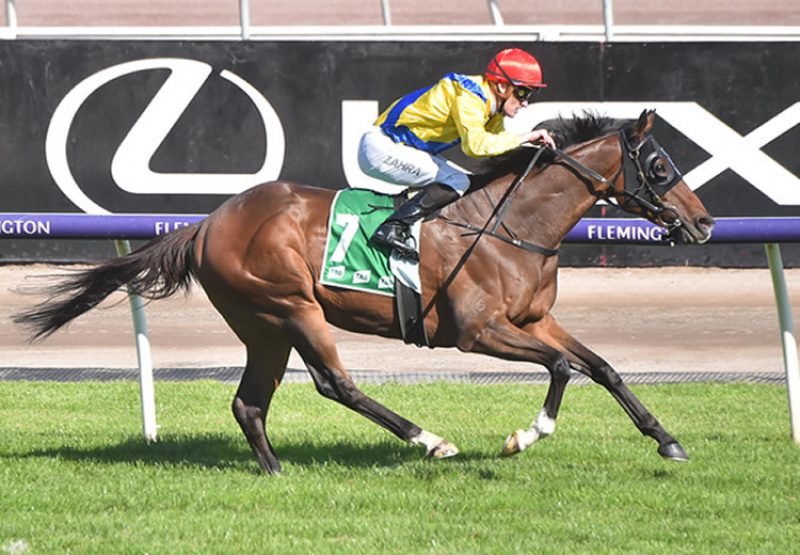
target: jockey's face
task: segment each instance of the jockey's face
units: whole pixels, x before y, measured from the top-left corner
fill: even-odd
[[[528,100],[520,100],[517,96],[513,94],[509,94],[505,100],[502,105],[502,111],[505,116],[511,118],[515,117],[518,111],[523,107],[528,105]]]
[[[511,118],[515,117],[518,111],[523,107],[527,106],[537,91],[536,90],[520,86],[514,86],[506,83],[496,82],[495,93],[501,110],[504,115]]]

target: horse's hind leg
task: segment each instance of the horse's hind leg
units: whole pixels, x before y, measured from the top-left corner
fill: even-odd
[[[232,405],[233,413],[248,441],[262,469],[271,474],[280,474],[280,464],[266,434],[266,418],[271,400],[285,372],[291,346],[288,341],[278,329],[269,335],[247,342],[247,363]]]
[[[311,305],[299,310],[287,321],[286,328],[292,343],[304,360],[319,393],[342,404],[383,427],[405,441],[426,446],[428,456],[435,458],[444,458],[458,454],[458,449],[447,441],[422,429],[415,424],[390,410],[365,394],[355,385],[341,362],[333,339],[320,307]]]

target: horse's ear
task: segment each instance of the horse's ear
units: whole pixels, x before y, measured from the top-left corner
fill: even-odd
[[[646,134],[650,132],[653,127],[655,120],[655,110],[644,110],[640,115],[636,125],[636,129],[635,134],[640,140],[643,139]]]

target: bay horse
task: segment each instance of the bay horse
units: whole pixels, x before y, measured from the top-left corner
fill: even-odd
[[[502,449],[505,455],[515,454],[553,433],[563,394],[573,369],[607,388],[641,432],[658,442],[658,453],[668,460],[687,461],[687,453],[632,393],[612,366],[561,328],[550,312],[556,299],[558,257],[556,251],[563,237],[598,200],[603,199],[668,229],[676,241],[699,244],[708,240],[715,222],[650,133],[656,116],[647,110],[636,120],[615,120],[591,114],[551,122],[549,127],[565,150],[525,175],[535,149],[522,149],[487,162],[487,167],[472,178],[474,190],[423,224],[420,267],[426,332],[432,347],[454,347],[503,359],[543,365],[552,375],[542,408],[529,428],[511,433]],[[456,446],[392,411],[359,390],[343,367],[327,323],[349,331],[400,338],[399,322],[390,297],[320,285],[319,279],[333,190],[280,181],[259,185],[229,199],[203,221],[158,237],[128,256],[101,261],[50,287],[51,298],[14,318],[32,330],[32,339],[46,337],[123,286],[150,299],[166,298],[196,281],[246,348],[246,365],[231,408],[263,472],[280,473],[280,463],[269,440],[265,423],[271,400],[284,375],[291,348],[298,350],[319,393],[370,419],[410,444],[424,446],[428,457],[443,458],[458,454]],[[487,231],[490,216],[503,223]]]

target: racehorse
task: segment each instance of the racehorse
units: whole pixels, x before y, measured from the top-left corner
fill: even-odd
[[[504,455],[518,453],[552,432],[572,369],[584,374],[610,391],[641,432],[657,441],[659,454],[668,460],[687,461],[687,453],[632,393],[612,366],[561,328],[550,312],[556,299],[558,250],[562,238],[600,198],[664,227],[677,242],[702,243],[709,239],[715,222],[651,134],[655,113],[646,110],[637,120],[615,120],[590,113],[549,123],[564,152],[549,153],[550,161],[528,173],[534,149],[520,149],[491,161],[473,177],[472,192],[423,224],[420,266],[425,329],[432,347],[455,347],[504,359],[542,364],[552,376],[542,409],[529,428],[510,434],[503,448]],[[264,472],[280,473],[280,463],[269,440],[265,423],[270,403],[284,375],[291,348],[298,350],[319,392],[379,424],[406,442],[424,446],[429,457],[444,458],[459,453],[453,444],[393,412],[358,389],[341,362],[327,323],[350,331],[400,338],[399,322],[390,297],[320,285],[319,280],[328,216],[334,191],[281,181],[259,185],[229,199],[203,221],[158,237],[130,255],[98,263],[51,287],[51,299],[17,316],[16,321],[33,329],[33,338],[43,338],[90,309],[120,287],[152,299],[166,298],[198,281],[211,302],[246,347],[247,362],[231,409]]]

